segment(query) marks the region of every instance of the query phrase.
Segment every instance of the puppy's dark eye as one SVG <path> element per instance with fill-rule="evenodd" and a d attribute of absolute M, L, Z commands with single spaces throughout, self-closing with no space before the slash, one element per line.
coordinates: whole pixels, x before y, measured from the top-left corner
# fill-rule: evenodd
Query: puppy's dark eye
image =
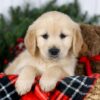
<path fill-rule="evenodd" d="M 45 39 L 48 39 L 48 34 L 46 33 L 43 35 L 41 36 Z"/>
<path fill-rule="evenodd" d="M 60 36 L 61 39 L 63 39 L 67 36 L 65 34 L 61 33 Z"/>

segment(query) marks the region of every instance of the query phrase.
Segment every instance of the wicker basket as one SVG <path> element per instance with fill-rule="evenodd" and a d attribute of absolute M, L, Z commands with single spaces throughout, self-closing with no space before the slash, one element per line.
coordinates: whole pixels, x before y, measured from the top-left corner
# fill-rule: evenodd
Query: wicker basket
<path fill-rule="evenodd" d="M 81 56 L 86 56 L 90 57 L 96 55 L 100 55 L 100 26 L 96 26 L 84 24 L 81 24 L 80 26 L 83 37 L 85 44 L 85 45 L 80 55 Z M 84 64 L 78 64 L 76 70 L 76 74 L 80 75 L 84 75 L 82 74 L 86 75 L 85 66 Z M 95 73 L 100 73 L 100 62 L 95 62 L 91 61 L 92 71 Z"/>

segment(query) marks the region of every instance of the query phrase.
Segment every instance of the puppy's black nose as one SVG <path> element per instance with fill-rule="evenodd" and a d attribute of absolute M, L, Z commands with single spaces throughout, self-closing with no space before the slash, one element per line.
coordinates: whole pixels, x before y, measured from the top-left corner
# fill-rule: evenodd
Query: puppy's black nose
<path fill-rule="evenodd" d="M 58 54 L 60 50 L 59 49 L 54 47 L 54 48 L 49 49 L 49 52 L 51 56 L 55 56 L 58 55 Z"/>

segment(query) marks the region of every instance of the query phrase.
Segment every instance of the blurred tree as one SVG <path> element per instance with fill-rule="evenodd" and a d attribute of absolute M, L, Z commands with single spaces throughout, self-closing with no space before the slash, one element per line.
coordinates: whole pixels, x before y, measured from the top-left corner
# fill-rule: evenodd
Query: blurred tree
<path fill-rule="evenodd" d="M 56 5 L 56 0 L 53 0 L 49 2 L 44 6 L 43 6 L 40 8 L 34 8 L 30 10 L 29 8 L 29 4 L 27 4 L 27 5 L 23 10 L 19 7 L 15 8 L 11 7 L 10 10 L 11 19 L 10 21 L 6 21 L 6 20 L 3 15 L 0 15 L 0 73 L 5 68 L 8 63 L 9 62 L 13 59 L 14 59 L 15 56 L 23 50 L 24 46 L 21 46 L 20 48 L 20 44 L 23 43 L 23 39 L 22 39 L 25 35 L 27 29 L 30 24 L 37 18 L 42 14 L 45 12 L 49 11 L 53 11 L 54 10 L 62 12 L 69 15 L 72 19 L 80 23 L 86 23 L 93 24 L 98 23 L 99 19 L 99 16 L 93 16 L 90 18 L 89 19 L 88 14 L 87 12 L 83 13 L 82 12 L 79 4 L 77 0 L 76 0 L 72 3 L 66 4 L 59 6 Z"/>

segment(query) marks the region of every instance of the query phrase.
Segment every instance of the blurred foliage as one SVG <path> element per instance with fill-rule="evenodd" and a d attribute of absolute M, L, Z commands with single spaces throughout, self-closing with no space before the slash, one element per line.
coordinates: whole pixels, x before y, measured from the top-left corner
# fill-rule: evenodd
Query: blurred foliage
<path fill-rule="evenodd" d="M 23 10 L 19 7 L 15 8 L 11 7 L 9 11 L 11 18 L 10 22 L 9 20 L 8 22 L 3 15 L 0 15 L 0 71 L 2 71 L 5 67 L 7 63 L 11 61 L 15 56 L 15 52 L 18 50 L 14 50 L 13 53 L 10 53 L 10 49 L 15 47 L 16 46 L 16 42 L 18 38 L 23 37 L 24 37 L 27 29 L 30 24 L 37 18 L 42 14 L 45 12 L 52 11 L 54 10 L 62 12 L 69 15 L 72 19 L 80 23 L 85 23 L 94 24 L 98 23 L 99 19 L 99 16 L 93 16 L 89 18 L 87 12 L 83 13 L 82 12 L 79 4 L 77 0 L 76 0 L 72 3 L 66 4 L 59 6 L 56 5 L 56 0 L 53 0 L 49 2 L 45 5 L 39 8 L 34 8 L 33 6 L 33 9 L 30 9 L 30 5 L 28 3 L 26 6 Z"/>

